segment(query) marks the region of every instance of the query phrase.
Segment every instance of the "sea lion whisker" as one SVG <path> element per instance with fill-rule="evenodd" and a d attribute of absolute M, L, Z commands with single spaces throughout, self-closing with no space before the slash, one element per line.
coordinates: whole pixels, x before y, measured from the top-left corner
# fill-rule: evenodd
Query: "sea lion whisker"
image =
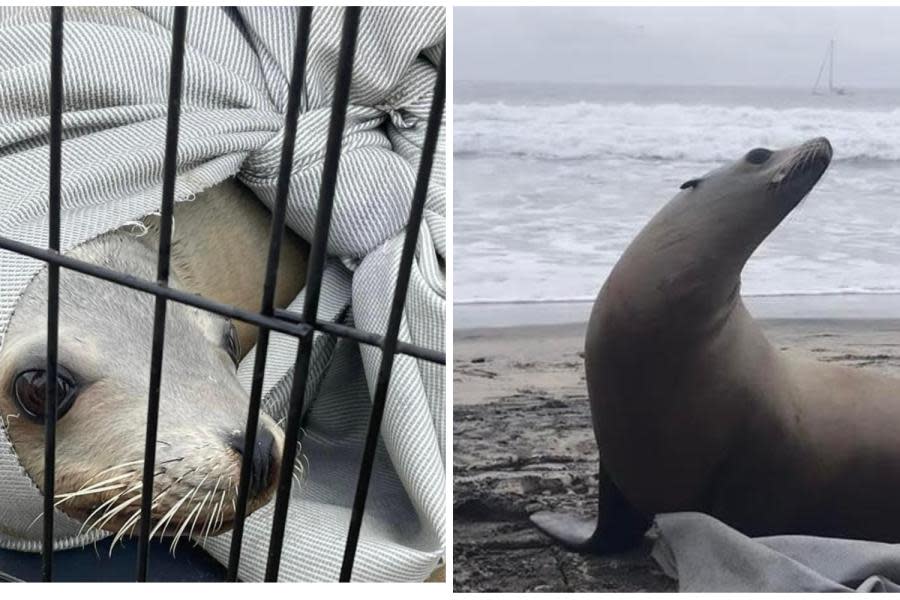
<path fill-rule="evenodd" d="M 89 525 L 86 519 L 79 529 L 79 535 L 81 532 L 88 533 L 101 529 L 101 522 L 105 525 L 108 520 L 127 506 L 127 504 L 123 499 L 122 503 L 118 504 L 113 503 L 106 507 L 93 523 Z M 140 494 L 129 499 L 129 502 L 140 497 Z M 97 508 L 92 515 L 97 512 L 101 507 Z M 118 496 L 112 500 L 118 500 Z"/>
<path fill-rule="evenodd" d="M 123 491 L 104 502 L 100 505 L 92 512 L 88 516 L 83 522 L 79 530 L 79 536 L 84 532 L 89 532 L 95 527 L 93 526 L 88 527 L 91 518 L 106 507 L 110 507 L 115 506 L 116 501 L 124 495 L 141 487 L 139 483 L 131 487 L 131 489 Z M 106 513 L 104 511 L 98 519 L 98 523 Z"/>
<path fill-rule="evenodd" d="M 28 527 L 27 526 L 26 531 L 29 531 L 37 522 L 43 518 L 43 511 L 41 511 L 30 523 Z"/>
<path fill-rule="evenodd" d="M 122 526 L 114 538 L 110 547 L 110 556 L 113 549 L 121 537 L 126 534 L 130 535 L 139 522 L 142 516 L 142 510 L 138 508 L 134 513 Z M 158 507 L 158 503 L 154 501 L 151 505 L 151 510 Z"/>
<path fill-rule="evenodd" d="M 304 476 L 306 472 L 306 468 L 303 462 L 303 456 L 302 454 L 298 456 L 297 460 L 295 460 L 292 471 L 297 472 L 299 475 Z"/>
<path fill-rule="evenodd" d="M 225 488 L 221 492 L 220 502 L 218 506 L 218 519 L 216 527 L 216 530 L 219 530 L 224 522 L 224 505 L 226 493 Z"/>
<path fill-rule="evenodd" d="M 207 519 L 207 524 L 204 535 L 204 544 L 208 536 L 209 532 L 212 525 L 215 519 L 215 512 L 214 510 L 210 518 Z M 221 482 L 222 476 L 220 475 L 212 492 L 212 497 L 214 500 L 219 483 Z"/>
<path fill-rule="evenodd" d="M 171 483 L 166 489 L 170 489 L 182 481 L 185 477 L 194 473 L 197 469 L 195 468 L 193 469 L 188 471 L 180 476 Z"/>
<path fill-rule="evenodd" d="M 109 482 L 132 476 L 131 472 L 119 476 L 113 477 L 93 485 L 88 488 L 83 487 L 76 491 L 57 495 L 56 498 L 63 498 L 56 505 L 76 497 L 95 494 L 128 486 L 128 482 L 114 485 L 105 485 Z M 158 472 L 154 475 L 159 476 L 164 472 Z M 136 486 L 141 487 L 140 483 Z"/>
<path fill-rule="evenodd" d="M 122 463 L 104 469 L 97 473 L 86 481 L 85 484 L 89 483 L 98 477 L 111 471 L 127 467 L 136 465 L 143 464 L 144 460 L 136 460 L 133 461 Z"/>
<path fill-rule="evenodd" d="M 173 556 L 178 542 L 179 542 L 183 533 L 195 512 L 201 507 L 198 504 L 188 515 L 186 519 L 182 522 L 181 526 L 174 537 L 173 541 L 170 547 L 170 550 Z"/>
<path fill-rule="evenodd" d="M 311 465 L 309 460 L 307 456 L 305 455 L 301 455 L 300 459 L 301 463 L 305 462 L 304 471 L 305 473 L 309 474 L 311 470 Z"/>
<path fill-rule="evenodd" d="M 168 527 L 172 522 L 177 511 L 177 506 L 174 511 L 170 510 L 160 521 L 165 523 L 160 534 L 160 542 L 165 537 Z M 178 504 L 179 504 L 179 507 L 188 496 L 188 492 L 182 497 Z"/>
<path fill-rule="evenodd" d="M 204 546 L 208 539 L 209 533 L 218 530 L 219 510 L 219 504 L 216 503 L 215 496 L 212 497 L 211 503 L 212 511 L 206 533 L 204 537 Z"/>
<path fill-rule="evenodd" d="M 95 488 L 92 488 L 80 491 L 56 495 L 55 498 L 59 500 L 53 506 L 58 506 L 63 503 L 81 496 L 90 495 L 122 488 L 128 486 L 128 483 L 119 483 Z"/>
<path fill-rule="evenodd" d="M 153 535 L 171 519 L 183 503 L 187 500 L 189 492 L 188 492 L 178 501 L 167 512 L 160 520 L 151 532 L 149 537 L 152 539 Z M 160 540 L 163 540 L 165 529 L 160 536 Z"/>
<path fill-rule="evenodd" d="M 193 536 L 193 532 L 203 511 L 203 506 L 205 502 L 205 497 L 204 501 L 199 505 L 200 509 L 194 517 L 193 522 L 191 526 L 190 531 L 186 537 L 188 541 L 188 543 L 193 542 L 196 547 L 197 541 Z"/>
<path fill-rule="evenodd" d="M 166 532 L 169 528 L 169 526 L 172 522 L 179 507 L 186 501 L 190 502 L 190 499 L 193 498 L 200 486 L 188 490 L 178 503 L 174 510 L 170 510 L 163 519 L 167 523 L 159 535 L 160 542 L 166 536 Z M 197 471 L 197 467 L 179 477 L 169 488 L 173 487 L 186 476 Z"/>
<path fill-rule="evenodd" d="M 154 529 L 158 529 L 159 526 L 162 525 L 162 529 L 159 536 L 160 542 L 165 538 L 168 527 L 172 522 L 176 513 L 177 515 L 177 509 L 176 512 L 167 512 L 165 516 L 162 518 Z"/>
<path fill-rule="evenodd" d="M 141 494 L 139 493 L 131 497 L 130 499 L 124 500 L 113 510 L 109 511 L 102 521 L 98 521 L 94 526 L 101 528 L 117 514 L 127 508 L 134 502 L 141 498 Z"/>
<path fill-rule="evenodd" d="M 207 492 L 199 504 L 200 510 L 197 514 L 192 525 L 188 537 L 193 540 L 194 530 L 200 515 L 202 513 L 203 507 L 210 496 L 210 492 Z"/>
<path fill-rule="evenodd" d="M 812 155 L 809 151 L 805 151 L 799 157 L 796 162 L 795 168 L 796 172 L 801 173 L 805 171 L 812 159 Z"/>
<path fill-rule="evenodd" d="M 129 477 L 133 477 L 133 472 L 129 472 L 109 477 L 103 480 L 99 481 L 95 483 L 90 482 L 97 477 L 93 477 L 80 486 L 76 492 L 89 488 L 105 485 L 114 481 L 118 481 Z"/>
<path fill-rule="evenodd" d="M 2 416 L 0 416 L 0 424 L 3 424 L 3 427 L 8 430 L 11 425 L 11 419 L 15 418 L 16 419 L 20 419 L 21 415 L 17 413 L 11 413 L 6 415 L 6 420 L 4 425 L 2 422 Z"/>
<path fill-rule="evenodd" d="M 116 545 L 129 529 L 133 528 L 138 522 L 141 516 L 141 510 L 139 509 L 134 512 L 134 514 L 126 520 L 115 535 L 110 545 L 109 554 L 110 558 Z"/>
<path fill-rule="evenodd" d="M 186 492 L 179 504 L 183 503 L 184 501 L 191 502 L 195 496 L 197 492 L 205 481 L 208 476 L 208 473 L 201 482 L 191 489 Z M 169 524 L 171 523 L 175 513 L 172 513 L 168 520 L 167 524 L 163 530 L 160 536 L 161 541 L 164 536 Z M 180 536 L 180 532 L 174 537 Z M 198 470 L 195 467 L 194 471 Z M 174 548 L 172 549 L 173 553 L 174 553 Z M 190 512 L 188 517 L 190 517 Z"/>
<path fill-rule="evenodd" d="M 141 484 L 136 482 L 132 487 L 122 491 L 112 497 L 108 500 L 104 502 L 93 511 L 84 521 L 79 531 L 79 535 L 89 523 L 91 518 L 106 506 L 108 511 L 116 506 L 116 502 L 125 495 L 141 489 Z M 92 530 L 96 524 L 100 520 L 107 514 L 103 511 L 94 524 L 86 529 L 88 531 Z"/>
<path fill-rule="evenodd" d="M 56 495 L 55 498 L 64 498 L 82 496 L 89 494 L 95 494 L 106 490 L 102 489 L 115 481 L 119 481 L 132 477 L 132 473 L 125 473 L 123 474 L 100 481 L 89 486 L 83 485 L 73 492 L 64 492 Z M 128 485 L 126 482 L 120 485 Z"/>
<path fill-rule="evenodd" d="M 217 517 L 214 497 L 213 497 L 210 505 L 212 508 L 212 513 L 207 518 L 207 524 L 203 536 L 203 544 L 205 545 L 208 540 L 208 538 L 211 528 Z"/>

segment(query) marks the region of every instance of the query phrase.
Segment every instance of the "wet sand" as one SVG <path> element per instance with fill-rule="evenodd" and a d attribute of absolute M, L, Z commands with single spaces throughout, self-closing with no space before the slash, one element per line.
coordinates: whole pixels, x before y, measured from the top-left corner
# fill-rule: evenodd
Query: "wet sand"
<path fill-rule="evenodd" d="M 457 330 L 454 335 L 454 590 L 459 591 L 675 591 L 675 582 L 665 577 L 649 556 L 650 540 L 640 549 L 624 554 L 590 558 L 561 550 L 529 524 L 527 515 L 546 508 L 570 510 L 593 516 L 597 494 L 597 451 L 590 422 L 581 355 L 585 324 L 570 324 Z M 876 370 L 900 376 L 900 320 L 784 320 L 761 321 L 769 338 L 777 347 L 806 353 L 820 360 Z"/>

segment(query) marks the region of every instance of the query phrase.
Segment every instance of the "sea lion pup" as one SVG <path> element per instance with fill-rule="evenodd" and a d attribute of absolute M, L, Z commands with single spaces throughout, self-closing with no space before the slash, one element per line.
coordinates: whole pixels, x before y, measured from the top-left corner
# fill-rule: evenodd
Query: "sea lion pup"
<path fill-rule="evenodd" d="M 615 266 L 597 298 L 587 330 L 585 363 L 594 432 L 600 451 L 600 516 L 594 523 L 549 511 L 531 516 L 538 527 L 573 550 L 596 552 L 624 549 L 639 542 L 654 513 L 701 510 L 749 535 L 801 534 L 900 542 L 900 381 L 874 372 L 819 362 L 774 349 L 746 309 L 739 294 L 741 269 L 756 248 L 814 186 L 831 162 L 832 146 L 822 137 L 783 150 L 754 149 L 738 161 L 682 185 L 682 190 L 643 228 Z"/>
<path fill-rule="evenodd" d="M 65 269 L 60 276 L 59 333 L 59 396 L 56 462 L 56 493 L 60 510 L 85 524 L 85 530 L 97 528 L 125 536 L 135 530 L 139 519 L 153 321 L 153 296 Z M 175 302 L 169 302 L 167 310 L 153 506 L 153 535 L 214 535 L 231 527 L 244 444 L 248 396 L 235 375 L 242 348 L 251 348 L 257 329 Z M 175 206 L 170 285 L 253 311 L 259 310 L 269 238 L 270 214 L 248 190 L 232 179 Z M 18 303 L 0 353 L 0 412 L 22 466 L 40 488 L 43 481 L 43 429 L 46 348 L 47 274 L 45 269 L 29 284 Z M 159 218 L 148 216 L 144 233 L 129 225 L 91 240 L 70 251 L 68 255 L 148 280 L 156 280 Z M 281 430 L 267 415 L 261 415 L 251 474 L 250 511 L 263 506 L 274 494 L 284 439 Z M 294 298 L 304 283 L 308 245 L 290 231 L 285 232 L 276 299 L 281 307 Z"/>

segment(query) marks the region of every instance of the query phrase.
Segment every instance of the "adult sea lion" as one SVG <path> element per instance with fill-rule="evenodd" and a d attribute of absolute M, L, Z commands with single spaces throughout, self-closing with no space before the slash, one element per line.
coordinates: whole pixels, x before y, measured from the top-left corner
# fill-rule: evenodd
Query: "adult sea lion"
<path fill-rule="evenodd" d="M 56 461 L 56 493 L 60 509 L 86 526 L 124 535 L 136 530 L 139 518 L 153 320 L 153 296 L 65 269 L 60 274 L 59 345 L 59 398 Z M 244 444 L 248 396 L 235 375 L 242 349 L 252 347 L 257 329 L 172 301 L 167 310 L 153 506 L 153 535 L 214 535 L 231 527 Z M 260 202 L 236 180 L 228 180 L 175 207 L 170 285 L 253 311 L 259 308 L 268 248 L 270 216 Z M 17 304 L 0 353 L 0 414 L 21 465 L 39 487 L 43 484 L 47 274 L 45 269 L 30 283 Z M 159 218 L 147 217 L 139 235 L 131 225 L 100 236 L 73 249 L 68 255 L 148 280 L 156 277 Z M 280 427 L 262 414 L 252 461 L 250 511 L 263 506 L 274 494 L 284 440 Z M 308 245 L 286 229 L 275 303 L 286 307 L 304 284 Z"/>
<path fill-rule="evenodd" d="M 739 294 L 741 269 L 756 248 L 817 183 L 829 164 L 833 152 L 827 139 L 817 138 L 795 147 L 774 151 L 758 148 L 733 163 L 682 185 L 682 189 L 641 231 L 616 264 L 596 300 L 587 330 L 585 362 L 593 425 L 601 459 L 600 517 L 594 522 L 551 512 L 534 513 L 532 520 L 541 529 L 573 550 L 596 552 L 624 549 L 640 540 L 654 513 L 701 510 L 750 535 L 801 534 L 900 542 L 900 381 L 874 372 L 811 360 L 774 349 L 745 307 Z"/>

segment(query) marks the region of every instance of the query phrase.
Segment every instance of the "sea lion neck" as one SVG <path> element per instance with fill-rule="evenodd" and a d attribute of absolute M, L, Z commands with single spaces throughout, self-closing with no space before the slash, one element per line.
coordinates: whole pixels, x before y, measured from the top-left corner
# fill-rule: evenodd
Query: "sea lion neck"
<path fill-rule="evenodd" d="M 270 218 L 267 210 L 247 188 L 233 180 L 227 180 L 197 195 L 195 200 L 176 203 L 174 212 L 171 268 L 177 284 L 194 293 L 250 311 L 259 311 L 264 286 L 270 231 Z M 305 279 L 307 243 L 285 227 L 275 293 L 275 305 L 286 306 L 297 296 Z M 143 220 L 149 231 L 139 239 L 157 255 L 159 240 L 159 215 L 152 215 Z M 254 345 L 258 333 L 257 328 L 241 322 L 235 322 L 241 347 L 246 351 Z M 301 269 L 287 269 L 284 265 L 302 265 Z"/>
<path fill-rule="evenodd" d="M 652 338 L 663 344 L 668 335 L 677 340 L 685 335 L 696 336 L 717 330 L 728 317 L 739 300 L 741 270 L 751 251 L 746 231 L 737 232 L 743 236 L 724 231 L 725 227 L 712 211 L 697 207 L 697 194 L 710 193 L 711 185 L 704 190 L 692 190 L 693 198 L 685 198 L 685 193 L 679 194 L 652 219 L 629 246 L 611 272 L 598 296 L 592 320 L 597 319 L 605 323 L 604 329 L 627 330 L 629 335 Z"/>

